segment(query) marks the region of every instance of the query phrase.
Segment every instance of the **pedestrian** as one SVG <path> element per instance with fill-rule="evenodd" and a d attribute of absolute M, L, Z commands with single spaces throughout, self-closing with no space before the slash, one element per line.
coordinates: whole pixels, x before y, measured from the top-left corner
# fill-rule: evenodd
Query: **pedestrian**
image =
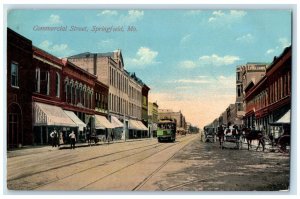
<path fill-rule="evenodd" d="M 63 135 L 62 131 L 59 131 L 59 146 L 64 144 Z"/>
<path fill-rule="evenodd" d="M 55 127 L 54 129 L 50 134 L 51 139 L 52 143 L 52 147 L 56 147 L 57 145 L 57 138 L 58 136 Z"/>
<path fill-rule="evenodd" d="M 71 143 L 71 149 L 75 149 L 76 137 L 76 136 L 73 130 L 69 135 Z"/>
<path fill-rule="evenodd" d="M 88 128 L 86 132 L 86 138 L 88 142 L 88 145 L 91 146 L 91 136 L 89 128 Z"/>
<path fill-rule="evenodd" d="M 112 129 L 111 133 L 111 137 L 113 143 L 114 137 L 114 131 Z"/>

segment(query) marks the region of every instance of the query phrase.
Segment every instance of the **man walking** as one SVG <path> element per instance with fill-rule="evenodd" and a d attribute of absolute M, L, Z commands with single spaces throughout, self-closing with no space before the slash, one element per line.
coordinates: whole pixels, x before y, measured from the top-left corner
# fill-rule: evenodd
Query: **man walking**
<path fill-rule="evenodd" d="M 70 135 L 69 133 L 69 135 L 71 143 L 71 149 L 75 149 L 76 136 L 73 130 Z"/>
<path fill-rule="evenodd" d="M 50 136 L 52 140 L 52 147 L 56 147 L 57 145 L 57 140 L 58 136 L 55 128 L 50 134 Z"/>

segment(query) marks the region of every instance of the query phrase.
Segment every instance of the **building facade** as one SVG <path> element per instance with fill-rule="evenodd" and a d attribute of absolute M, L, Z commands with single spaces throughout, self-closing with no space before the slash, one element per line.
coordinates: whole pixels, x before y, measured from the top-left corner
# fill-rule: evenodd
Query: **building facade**
<path fill-rule="evenodd" d="M 65 143 L 69 141 L 68 133 L 74 131 L 77 137 L 77 141 L 85 141 L 87 132 L 91 133 L 93 130 L 109 128 L 115 128 L 107 121 L 108 111 L 108 87 L 97 80 L 96 76 L 86 71 L 65 59 L 60 59 L 32 45 L 31 41 L 11 30 L 7 28 L 7 47 L 8 51 L 7 64 L 8 77 L 7 82 L 7 148 L 19 147 L 23 145 L 42 144 L 49 144 L 51 141 L 50 134 L 54 129 L 60 133 Z"/>
<path fill-rule="evenodd" d="M 26 38 L 22 36 L 8 28 L 7 31 L 7 84 L 6 82 L 7 90 L 7 148 L 11 148 L 18 147 L 25 145 L 32 144 L 33 140 L 33 137 L 31 133 L 27 133 L 32 131 L 31 126 L 26 124 L 32 124 L 31 94 L 34 89 L 34 71 L 31 70 L 32 66 L 32 42 Z"/>
<path fill-rule="evenodd" d="M 108 107 L 109 111 L 109 119 L 112 120 L 112 118 L 124 124 L 123 135 L 124 139 L 129 138 L 139 138 L 149 136 L 147 132 L 148 128 L 144 125 L 147 125 L 147 114 L 142 114 L 147 112 L 148 91 L 143 93 L 143 88 L 148 88 L 136 75 L 125 70 L 124 66 L 123 57 L 121 51 L 117 49 L 117 51 L 105 53 L 85 53 L 69 57 L 68 60 L 79 66 L 85 70 L 91 72 L 96 75 L 98 80 L 109 87 Z M 143 103 L 145 99 L 145 104 Z"/>
<path fill-rule="evenodd" d="M 186 127 L 186 123 L 184 115 L 180 112 L 182 111 L 176 112 L 172 111 L 174 110 L 166 109 L 159 109 L 158 112 L 158 118 L 159 120 L 164 119 L 172 119 L 176 121 L 176 125 L 177 131 L 185 131 Z"/>
<path fill-rule="evenodd" d="M 246 107 L 244 99 L 245 97 L 245 89 L 251 82 L 255 84 L 266 74 L 266 69 L 268 65 L 267 63 L 251 62 L 248 63 L 237 67 L 236 70 L 236 100 L 235 104 L 236 108 L 236 118 L 235 122 L 238 126 L 243 124 L 243 118 L 245 115 L 245 107 Z"/>
<path fill-rule="evenodd" d="M 288 46 L 279 57 L 275 57 L 273 62 L 271 64 L 267 69 L 266 74 L 257 84 L 251 83 L 246 89 L 246 95 L 245 99 L 246 103 L 246 110 L 245 123 L 247 127 L 254 128 L 260 130 L 262 130 L 266 133 L 273 133 L 273 129 L 270 127 L 274 124 L 282 117 L 286 114 L 290 114 L 291 102 L 291 80 L 292 48 Z M 283 130 L 290 131 L 289 126 L 290 121 L 286 121 L 286 129 L 280 129 Z M 290 118 L 290 115 L 287 116 Z M 274 136 L 278 137 L 279 135 Z"/>
<path fill-rule="evenodd" d="M 157 124 L 159 120 L 158 119 L 158 107 L 159 107 L 156 102 L 148 102 L 148 126 L 150 134 L 150 137 L 157 137 Z"/>

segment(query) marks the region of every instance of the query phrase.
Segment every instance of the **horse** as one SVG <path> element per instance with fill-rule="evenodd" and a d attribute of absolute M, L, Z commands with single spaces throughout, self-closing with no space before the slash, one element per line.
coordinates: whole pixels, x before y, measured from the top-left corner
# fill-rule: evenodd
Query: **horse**
<path fill-rule="evenodd" d="M 91 146 L 92 144 L 93 141 L 95 145 L 99 142 L 99 138 L 97 137 L 95 133 L 92 133 L 92 135 L 88 134 L 87 133 L 87 137 L 88 145 Z"/>
<path fill-rule="evenodd" d="M 247 142 L 248 148 L 248 150 L 253 147 L 252 146 L 251 144 L 253 140 L 258 140 L 258 145 L 256 149 L 256 152 L 261 144 L 264 152 L 265 148 L 265 139 L 262 131 L 256 130 L 252 130 L 249 128 L 244 128 L 243 131 L 244 132 L 243 135 Z"/>

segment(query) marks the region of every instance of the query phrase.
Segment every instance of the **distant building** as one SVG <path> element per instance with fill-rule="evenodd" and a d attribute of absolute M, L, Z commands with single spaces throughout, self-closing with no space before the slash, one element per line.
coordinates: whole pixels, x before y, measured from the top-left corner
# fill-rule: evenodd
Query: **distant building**
<path fill-rule="evenodd" d="M 158 115 L 158 106 L 156 102 L 148 102 L 148 123 L 150 135 L 150 137 L 156 137 L 157 135 L 157 131 Z"/>
<path fill-rule="evenodd" d="M 227 118 L 227 124 L 231 124 L 232 125 L 236 124 L 236 120 L 235 122 L 237 116 L 236 113 L 236 109 L 235 104 L 230 104 L 226 110 Z"/>
<path fill-rule="evenodd" d="M 142 88 L 142 121 L 145 126 L 148 127 L 148 95 L 150 88 L 146 85 L 144 84 Z M 150 134 L 148 130 L 147 132 L 148 133 L 141 136 L 143 137 L 150 137 Z"/>
<path fill-rule="evenodd" d="M 235 104 L 236 108 L 236 119 L 234 120 L 235 124 L 240 125 L 242 125 L 243 118 L 245 115 L 245 102 L 244 100 L 245 96 L 245 92 L 244 90 L 251 81 L 255 84 L 266 74 L 266 69 L 268 65 L 267 63 L 254 62 L 250 62 L 246 64 L 239 66 L 236 69 L 236 100 Z"/>
<path fill-rule="evenodd" d="M 186 127 L 186 123 L 185 118 L 181 112 L 182 111 L 176 112 L 172 111 L 174 110 L 166 109 L 159 109 L 158 112 L 158 119 L 172 119 L 176 121 L 176 127 L 178 131 L 185 131 Z"/>

